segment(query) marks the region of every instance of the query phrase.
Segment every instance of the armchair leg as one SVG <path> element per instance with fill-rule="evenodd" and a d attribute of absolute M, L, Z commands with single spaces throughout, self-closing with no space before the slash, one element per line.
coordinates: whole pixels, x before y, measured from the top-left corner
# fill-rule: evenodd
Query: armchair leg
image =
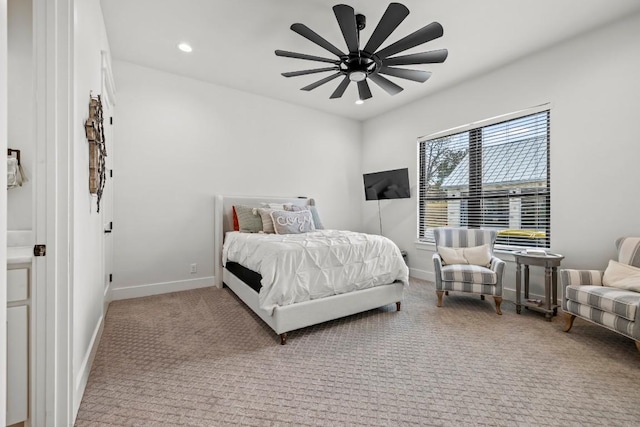
<path fill-rule="evenodd" d="M 576 317 L 575 315 L 566 312 L 564 313 L 565 319 L 565 324 L 563 328 L 564 333 L 565 332 L 569 332 L 572 327 L 574 321 Z M 638 345 L 638 342 L 636 342 L 636 345 Z M 640 347 L 639 350 L 640 352 Z"/>
<path fill-rule="evenodd" d="M 440 290 L 436 291 L 438 299 L 437 307 L 442 307 L 442 302 L 444 291 L 438 291 Z"/>
<path fill-rule="evenodd" d="M 638 351 L 640 352 L 640 341 L 635 341 L 635 344 Z"/>
<path fill-rule="evenodd" d="M 482 301 L 483 300 L 484 302 L 485 298 L 485 295 L 481 294 L 480 296 Z"/>
<path fill-rule="evenodd" d="M 502 302 L 502 297 L 500 296 L 495 296 L 493 297 L 494 299 L 496 308 L 496 312 L 498 315 L 502 315 L 501 309 L 500 306 Z"/>
<path fill-rule="evenodd" d="M 449 291 L 445 291 L 445 295 L 449 296 L 447 295 L 449 295 Z"/>

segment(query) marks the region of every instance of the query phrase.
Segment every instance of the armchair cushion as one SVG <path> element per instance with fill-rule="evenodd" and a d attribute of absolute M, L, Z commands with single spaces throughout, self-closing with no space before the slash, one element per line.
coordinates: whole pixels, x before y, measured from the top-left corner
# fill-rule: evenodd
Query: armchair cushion
<path fill-rule="evenodd" d="M 455 282 L 470 283 L 488 285 L 497 285 L 497 274 L 488 268 L 480 266 L 467 264 L 456 264 L 454 265 L 446 265 L 442 267 L 441 274 L 442 281 Z"/>
<path fill-rule="evenodd" d="M 604 312 L 613 313 L 630 321 L 635 321 L 640 303 L 640 293 L 608 287 L 588 285 L 570 285 L 565 288 L 565 296 L 567 300 L 572 301 L 604 311 Z"/>

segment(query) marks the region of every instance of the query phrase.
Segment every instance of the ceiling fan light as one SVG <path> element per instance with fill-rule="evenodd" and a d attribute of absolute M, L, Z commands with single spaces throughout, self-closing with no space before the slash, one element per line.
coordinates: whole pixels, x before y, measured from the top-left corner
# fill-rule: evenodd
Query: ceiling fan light
<path fill-rule="evenodd" d="M 366 72 L 357 70 L 359 71 L 352 71 L 349 75 L 349 80 L 351 81 L 358 82 L 363 81 L 365 80 L 367 76 Z"/>
<path fill-rule="evenodd" d="M 357 99 L 355 102 L 356 105 L 362 105 L 364 102 L 365 101 L 361 99 Z"/>
<path fill-rule="evenodd" d="M 180 43 L 179 45 L 178 43 L 178 48 L 182 51 L 188 53 L 192 52 L 193 49 L 192 48 L 189 44 L 185 43 Z"/>

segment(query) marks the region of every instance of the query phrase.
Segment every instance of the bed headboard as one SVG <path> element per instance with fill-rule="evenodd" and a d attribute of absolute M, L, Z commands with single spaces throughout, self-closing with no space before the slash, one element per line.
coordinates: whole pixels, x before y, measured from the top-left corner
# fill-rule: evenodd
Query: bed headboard
<path fill-rule="evenodd" d="M 243 205 L 255 207 L 262 207 L 262 203 L 289 203 L 301 206 L 314 205 L 313 199 L 298 197 L 289 198 L 281 197 L 257 196 L 230 196 L 216 195 L 214 198 L 214 271 L 216 287 L 222 288 L 222 250 L 223 240 L 226 232 L 233 230 L 233 218 L 232 207 L 235 205 Z"/>

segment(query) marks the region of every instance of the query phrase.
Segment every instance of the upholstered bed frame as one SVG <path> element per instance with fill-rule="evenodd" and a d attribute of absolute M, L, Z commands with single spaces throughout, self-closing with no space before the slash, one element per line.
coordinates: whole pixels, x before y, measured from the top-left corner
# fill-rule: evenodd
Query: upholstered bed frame
<path fill-rule="evenodd" d="M 215 196 L 214 219 L 215 234 L 214 239 L 214 260 L 216 285 L 221 288 L 225 285 L 231 289 L 239 298 L 280 336 L 281 344 L 285 344 L 287 339 L 287 332 L 394 303 L 399 311 L 403 295 L 404 284 L 398 282 L 367 289 L 279 307 L 274 310 L 272 315 L 259 308 L 258 293 L 243 282 L 232 273 L 222 266 L 222 246 L 225 233 L 233 230 L 232 205 L 243 205 L 260 207 L 262 203 L 291 203 L 303 206 L 313 203 L 311 199 L 301 198 L 224 196 Z"/>

